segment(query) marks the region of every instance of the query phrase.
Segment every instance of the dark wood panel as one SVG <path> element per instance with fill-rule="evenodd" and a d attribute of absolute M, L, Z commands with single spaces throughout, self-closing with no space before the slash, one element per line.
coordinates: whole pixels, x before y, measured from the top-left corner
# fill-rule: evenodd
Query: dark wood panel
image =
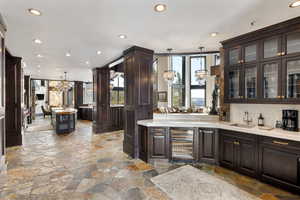
<path fill-rule="evenodd" d="M 93 85 L 94 95 L 93 102 L 94 100 L 93 107 L 93 132 L 96 133 L 102 133 L 111 131 L 112 124 L 110 114 L 111 116 L 110 109 L 110 100 L 109 93 L 110 95 L 109 89 L 110 75 L 108 66 L 103 66 L 105 67 L 97 68 L 93 69 Z"/>
<path fill-rule="evenodd" d="M 244 174 L 246 174 L 250 176 L 255 177 L 258 175 L 258 158 L 257 141 L 252 141 L 240 139 L 238 140 L 237 153 L 237 165 L 238 171 L 239 171 Z"/>
<path fill-rule="evenodd" d="M 0 172 L 1 172 L 5 165 L 5 155 L 6 153 L 5 149 L 6 145 L 5 132 L 5 37 L 6 27 L 3 20 L 3 19 L 0 13 L 0 50 L 1 48 L 0 55 Z"/>
<path fill-rule="evenodd" d="M 148 128 L 143 126 L 140 126 L 138 127 L 139 131 L 139 136 L 140 134 L 139 141 L 139 158 L 144 161 L 147 162 L 148 162 L 149 156 L 148 157 L 149 151 L 149 147 L 148 143 L 149 141 L 148 132 Z"/>
<path fill-rule="evenodd" d="M 5 101 L 6 117 L 5 121 L 6 133 L 6 146 L 13 146 L 22 145 L 22 123 L 23 117 L 22 119 L 23 114 L 22 101 L 22 90 L 23 92 L 22 77 L 21 58 L 12 56 L 8 51 L 6 51 L 5 74 L 6 83 L 5 86 L 6 96 Z"/>
<path fill-rule="evenodd" d="M 220 135 L 220 158 L 219 158 L 221 166 L 222 166 L 233 169 L 235 168 L 235 155 L 234 138 L 229 136 L 228 136 L 221 134 Z"/>
<path fill-rule="evenodd" d="M 83 82 L 81 81 L 75 81 L 74 84 L 74 106 L 77 110 L 79 107 L 79 106 L 83 105 Z"/>
<path fill-rule="evenodd" d="M 198 145 L 199 151 L 199 160 L 203 162 L 214 164 L 218 163 L 218 146 L 219 148 L 218 139 L 218 133 L 217 129 L 199 129 L 199 144 L 195 143 Z"/>
<path fill-rule="evenodd" d="M 153 51 L 151 50 L 135 46 L 123 51 L 124 56 L 124 60 L 123 67 L 124 65 L 125 87 L 125 104 L 124 108 L 125 116 L 125 125 L 123 147 L 123 151 L 129 155 L 134 158 L 138 158 L 139 151 L 138 147 L 139 139 L 138 129 L 136 124 L 138 120 L 149 119 L 153 119 L 153 80 L 152 76 Z"/>

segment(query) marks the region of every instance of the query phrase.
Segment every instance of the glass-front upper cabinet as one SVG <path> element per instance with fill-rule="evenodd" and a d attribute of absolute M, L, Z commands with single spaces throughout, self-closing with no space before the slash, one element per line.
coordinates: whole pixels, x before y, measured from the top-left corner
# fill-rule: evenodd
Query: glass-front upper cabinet
<path fill-rule="evenodd" d="M 277 36 L 275 37 L 274 37 L 263 40 L 263 59 L 265 60 L 270 59 L 281 56 L 281 37 Z"/>
<path fill-rule="evenodd" d="M 286 68 L 286 89 L 286 95 L 287 99 L 299 99 L 300 97 L 300 58 L 294 58 L 296 59 L 291 59 L 283 61 Z"/>
<path fill-rule="evenodd" d="M 245 76 L 244 80 L 245 88 L 245 98 L 248 99 L 255 99 L 257 96 L 257 68 L 256 66 L 254 67 L 245 67 Z"/>
<path fill-rule="evenodd" d="M 228 72 L 228 98 L 231 99 L 239 99 L 241 98 L 240 89 L 241 71 L 237 69 L 236 70 L 232 70 Z"/>
<path fill-rule="evenodd" d="M 239 47 L 234 47 L 236 48 L 232 48 L 228 50 L 228 61 L 229 65 L 237 65 L 241 63 L 241 48 Z"/>
<path fill-rule="evenodd" d="M 254 44 L 245 45 L 243 49 L 243 60 L 242 58 L 241 63 L 243 63 L 256 62 L 257 60 L 257 47 L 258 47 L 256 43 Z"/>
<path fill-rule="evenodd" d="M 278 99 L 282 98 L 280 86 L 281 86 L 280 81 L 280 63 L 276 61 L 274 62 L 273 62 L 262 64 L 263 74 L 263 98 L 266 99 Z"/>
<path fill-rule="evenodd" d="M 286 55 L 290 55 L 292 56 L 296 55 L 300 55 L 300 30 L 290 33 L 287 33 L 284 37 L 284 50 L 282 52 L 282 56 Z"/>

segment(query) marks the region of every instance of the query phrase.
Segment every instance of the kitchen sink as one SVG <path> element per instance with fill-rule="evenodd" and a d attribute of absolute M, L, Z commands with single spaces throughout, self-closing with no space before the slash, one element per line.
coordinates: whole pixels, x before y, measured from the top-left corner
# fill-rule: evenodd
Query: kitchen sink
<path fill-rule="evenodd" d="M 235 124 L 230 124 L 230 126 L 238 127 L 243 128 L 253 128 L 256 126 L 254 125 L 241 124 L 239 123 L 233 123 Z"/>

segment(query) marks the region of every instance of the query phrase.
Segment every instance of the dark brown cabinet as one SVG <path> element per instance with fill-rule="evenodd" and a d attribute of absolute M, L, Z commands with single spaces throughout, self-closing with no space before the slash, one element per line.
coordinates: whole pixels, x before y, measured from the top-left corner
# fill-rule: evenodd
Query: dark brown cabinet
<path fill-rule="evenodd" d="M 220 130 L 220 155 L 219 159 L 220 165 L 237 171 L 244 174 L 254 177 L 258 176 L 257 175 L 258 169 L 258 157 L 257 140 L 258 140 L 257 136 L 249 134 L 239 133 L 224 130 Z"/>
<path fill-rule="evenodd" d="M 91 107 L 79 107 L 78 112 L 78 118 L 82 120 L 86 120 L 93 121 L 93 108 Z"/>
<path fill-rule="evenodd" d="M 153 159 L 153 158 L 168 159 L 169 157 L 169 151 L 168 146 L 169 148 L 169 142 L 168 137 L 169 139 L 167 132 L 167 128 L 150 128 L 149 148 L 150 152 L 150 158 Z"/>
<path fill-rule="evenodd" d="M 217 129 L 201 128 L 199 129 L 198 130 L 199 138 L 199 142 L 195 141 L 195 144 L 198 145 L 194 147 L 194 149 L 198 149 L 199 153 L 199 161 L 212 164 L 217 164 L 218 162 L 218 146 L 219 148 L 218 141 L 218 131 Z"/>
<path fill-rule="evenodd" d="M 296 142 L 267 137 L 261 137 L 259 145 L 260 163 L 260 175 L 262 180 L 276 185 L 297 191 L 299 191 L 300 187 L 299 176 L 300 151 L 300 144 Z"/>
<path fill-rule="evenodd" d="M 222 42 L 225 52 L 224 56 L 225 70 L 225 101 L 227 103 L 300 103 L 300 89 L 299 85 L 300 79 L 300 17 L 277 24 Z"/>

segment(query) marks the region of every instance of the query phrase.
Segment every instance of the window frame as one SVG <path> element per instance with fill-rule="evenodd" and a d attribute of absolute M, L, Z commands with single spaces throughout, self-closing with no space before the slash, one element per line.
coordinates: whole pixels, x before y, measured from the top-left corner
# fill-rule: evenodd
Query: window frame
<path fill-rule="evenodd" d="M 173 102 L 173 95 L 174 97 L 173 92 L 173 85 L 177 85 L 184 86 L 181 88 L 182 92 L 182 98 L 183 102 L 182 100 L 183 105 L 179 105 L 178 107 L 185 107 L 186 105 L 186 99 L 185 101 L 186 97 L 186 56 L 182 55 L 170 55 L 171 59 L 170 57 L 170 61 L 171 67 L 170 65 L 171 70 L 175 70 L 173 68 L 173 57 L 181 57 L 182 59 L 182 83 L 180 84 L 172 84 L 171 87 L 171 106 L 174 107 Z"/>
<path fill-rule="evenodd" d="M 205 94 L 204 97 L 204 105 L 202 106 L 195 106 L 198 107 L 206 107 L 207 103 L 206 101 L 207 93 L 207 81 L 205 81 L 205 84 L 200 86 L 201 85 L 192 85 L 192 72 L 191 68 L 192 70 L 191 60 L 194 58 L 204 58 L 204 70 L 207 71 L 207 56 L 205 55 L 206 56 L 200 55 L 196 55 L 198 56 L 190 56 L 190 84 L 189 82 L 190 88 L 190 97 L 189 99 L 190 107 L 192 107 L 192 95 L 191 91 L 194 89 L 204 89 L 205 92 L 203 93 Z"/>

